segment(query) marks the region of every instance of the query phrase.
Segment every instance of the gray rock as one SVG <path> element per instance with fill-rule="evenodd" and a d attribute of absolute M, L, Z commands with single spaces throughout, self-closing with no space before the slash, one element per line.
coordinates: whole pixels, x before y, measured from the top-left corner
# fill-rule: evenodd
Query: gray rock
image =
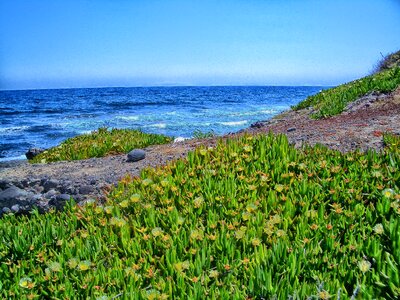
<path fill-rule="evenodd" d="M 32 195 L 32 193 L 27 192 L 17 187 L 13 186 L 10 187 L 0 192 L 0 207 L 10 207 L 15 204 L 19 204 L 28 202 L 28 200 Z"/>
<path fill-rule="evenodd" d="M 57 195 L 55 199 L 58 201 L 63 201 L 65 202 L 70 200 L 71 198 L 71 196 L 67 194 L 59 194 L 61 195 Z"/>
<path fill-rule="evenodd" d="M 51 179 L 46 181 L 45 181 L 42 185 L 44 189 L 45 192 L 46 190 L 46 192 L 52 189 L 54 189 L 58 187 L 59 183 L 59 181 L 57 180 Z"/>
<path fill-rule="evenodd" d="M 50 199 L 58 194 L 58 192 L 56 190 L 52 189 L 50 190 L 46 193 L 42 195 L 47 199 Z"/>
<path fill-rule="evenodd" d="M 7 207 L 3 207 L 2 210 L 3 213 L 6 214 L 13 212 Z"/>
<path fill-rule="evenodd" d="M 3 179 L 4 180 L 0 180 L 0 189 L 3 190 L 4 190 L 12 186 L 12 183 L 7 180 Z"/>
<path fill-rule="evenodd" d="M 79 188 L 79 194 L 86 195 L 93 193 L 95 189 L 94 188 L 93 186 L 89 185 L 84 185 Z"/>
<path fill-rule="evenodd" d="M 72 198 L 69 195 L 65 194 L 61 194 L 52 198 L 48 203 L 48 205 L 53 206 L 58 210 L 62 210 L 64 207 L 67 201 L 68 201 Z"/>
<path fill-rule="evenodd" d="M 296 128 L 294 127 L 290 128 L 289 129 L 288 127 L 287 132 L 292 132 L 296 130 Z"/>
<path fill-rule="evenodd" d="M 263 121 L 259 121 L 250 125 L 251 128 L 261 128 L 265 126 L 264 122 Z"/>
<path fill-rule="evenodd" d="M 12 206 L 11 207 L 11 211 L 14 213 L 18 213 L 20 210 L 20 205 L 16 204 Z"/>
<path fill-rule="evenodd" d="M 145 158 L 145 151 L 141 149 L 135 149 L 131 151 L 127 154 L 127 161 L 130 162 L 134 162 L 139 161 Z"/>
<path fill-rule="evenodd" d="M 45 149 L 39 148 L 29 148 L 29 149 L 25 154 L 26 158 L 29 160 L 33 159 L 36 156 L 41 153 L 45 151 Z"/>
<path fill-rule="evenodd" d="M 39 201 L 41 201 L 45 199 L 44 196 L 45 195 L 40 194 L 36 194 L 32 196 L 29 200 L 29 201 L 32 205 L 36 205 Z"/>

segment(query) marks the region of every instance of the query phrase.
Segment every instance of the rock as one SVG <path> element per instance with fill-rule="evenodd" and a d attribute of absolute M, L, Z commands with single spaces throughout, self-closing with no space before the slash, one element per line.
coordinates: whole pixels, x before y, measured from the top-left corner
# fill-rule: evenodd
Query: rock
<path fill-rule="evenodd" d="M 0 190 L 4 190 L 12 186 L 12 183 L 7 180 L 3 180 L 5 179 L 1 180 L 0 181 Z"/>
<path fill-rule="evenodd" d="M 94 187 L 90 185 L 84 185 L 79 188 L 79 194 L 83 195 L 87 195 L 93 193 L 94 191 Z"/>
<path fill-rule="evenodd" d="M 47 192 L 48 193 L 43 194 L 44 198 L 49 199 L 50 199 L 57 195 L 59 193 L 56 190 L 52 189 Z"/>
<path fill-rule="evenodd" d="M 71 198 L 71 196 L 67 194 L 59 194 L 61 195 L 57 195 L 55 199 L 58 201 L 63 201 L 65 202 L 70 200 Z"/>
<path fill-rule="evenodd" d="M 141 149 L 135 149 L 131 151 L 130 151 L 127 156 L 127 161 L 130 162 L 134 162 L 139 161 L 145 158 L 145 151 Z"/>
<path fill-rule="evenodd" d="M 46 180 L 42 185 L 44 189 L 45 192 L 49 191 L 49 190 L 57 188 L 59 184 L 59 181 L 57 180 L 49 179 L 51 180 Z"/>
<path fill-rule="evenodd" d="M 20 210 L 20 205 L 16 204 L 12 206 L 11 207 L 11 211 L 14 213 L 18 213 Z"/>
<path fill-rule="evenodd" d="M 260 128 L 265 126 L 264 122 L 260 121 L 257 122 L 250 125 L 251 128 Z"/>
<path fill-rule="evenodd" d="M 53 206 L 58 210 L 62 210 L 64 207 L 66 203 L 66 202 L 70 201 L 71 198 L 70 195 L 66 194 L 61 194 L 52 198 L 48 203 L 48 205 Z"/>
<path fill-rule="evenodd" d="M 5 207 L 2 208 L 2 213 L 7 214 L 13 212 L 9 209 L 11 208 Z"/>
<path fill-rule="evenodd" d="M 33 159 L 36 156 L 41 153 L 45 151 L 45 149 L 39 148 L 29 148 L 29 149 L 25 154 L 26 158 L 29 160 Z"/>
<path fill-rule="evenodd" d="M 31 204 L 32 205 L 36 205 L 38 202 L 43 200 L 44 198 L 45 197 L 41 194 L 34 194 L 29 200 L 29 201 Z"/>
<path fill-rule="evenodd" d="M 0 207 L 9 207 L 15 204 L 19 204 L 23 202 L 28 202 L 28 198 L 32 197 L 32 193 L 27 192 L 17 187 L 13 186 L 10 187 L 0 192 Z"/>
<path fill-rule="evenodd" d="M 287 131 L 288 132 L 292 132 L 296 130 L 296 128 L 294 127 L 290 127 L 292 128 L 288 128 Z"/>

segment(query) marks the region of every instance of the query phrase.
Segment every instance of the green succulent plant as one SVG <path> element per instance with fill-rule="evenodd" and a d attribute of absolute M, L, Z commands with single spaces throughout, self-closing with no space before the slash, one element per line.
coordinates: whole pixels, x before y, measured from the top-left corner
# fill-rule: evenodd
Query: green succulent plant
<path fill-rule="evenodd" d="M 219 142 L 215 148 L 200 148 L 181 159 L 161 168 L 144 170 L 140 177 L 126 177 L 108 193 L 108 202 L 102 205 L 91 202 L 82 207 L 71 204 L 62 212 L 52 211 L 41 216 L 36 210 L 29 216 L 5 215 L 0 221 L 0 298 L 33 299 L 49 298 L 72 299 L 192 299 L 272 299 L 338 298 L 343 299 L 397 299 L 400 295 L 400 165 L 400 137 L 385 135 L 386 150 L 381 153 L 370 151 L 343 154 L 320 146 L 308 147 L 298 150 L 289 145 L 286 136 L 246 136 Z"/>

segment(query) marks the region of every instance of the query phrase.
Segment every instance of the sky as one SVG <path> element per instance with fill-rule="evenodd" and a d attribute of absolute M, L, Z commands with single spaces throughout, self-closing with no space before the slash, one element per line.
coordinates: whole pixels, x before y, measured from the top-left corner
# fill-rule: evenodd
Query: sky
<path fill-rule="evenodd" d="M 148 0 L 30 0 L 0 0 L 0 89 L 23 89 L 124 86 L 218 85 L 335 85 L 361 77 L 370 73 L 381 56 L 400 49 L 400 0 L 244 0 L 169 0 L 158 1 Z"/>

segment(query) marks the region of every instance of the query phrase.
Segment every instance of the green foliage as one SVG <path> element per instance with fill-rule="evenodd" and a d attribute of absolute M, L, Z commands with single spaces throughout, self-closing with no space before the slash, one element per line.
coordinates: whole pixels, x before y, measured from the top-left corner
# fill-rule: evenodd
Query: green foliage
<path fill-rule="evenodd" d="M 272 299 L 326 299 L 330 296 L 336 299 L 371 299 L 398 299 L 400 295 L 400 170 L 400 153 L 394 144 L 399 145 L 400 139 L 390 135 L 391 147 L 379 154 L 374 152 L 342 154 L 320 146 L 298 150 L 289 145 L 285 136 L 246 136 L 220 143 L 214 148 L 199 148 L 184 160 L 179 160 L 163 168 L 145 170 L 140 177 L 125 178 L 108 195 L 108 202 L 103 206 L 90 203 L 84 207 L 70 206 L 63 212 L 52 212 L 41 216 L 36 212 L 29 217 L 6 216 L 0 220 L 0 298 L 31 299 L 37 298 L 112 299 L 117 296 L 121 299 Z"/>
<path fill-rule="evenodd" d="M 91 133 L 82 135 L 68 139 L 63 142 L 58 146 L 49 149 L 30 160 L 33 163 L 42 163 L 67 160 L 68 161 L 85 159 L 95 157 L 102 157 L 113 154 L 122 154 L 130 151 L 135 148 L 142 148 L 151 145 L 168 143 L 173 139 L 162 135 L 144 133 L 138 130 L 122 129 L 115 129 L 99 128 L 98 130 Z"/>
<path fill-rule="evenodd" d="M 211 130 L 207 132 L 203 132 L 200 130 L 195 130 L 193 133 L 193 138 L 201 139 L 204 138 L 208 138 L 215 137 L 216 135 L 214 131 L 212 130 Z"/>
<path fill-rule="evenodd" d="M 380 72 L 386 70 L 391 69 L 395 67 L 400 67 L 400 50 L 387 55 L 377 64 L 376 68 L 376 72 Z"/>
<path fill-rule="evenodd" d="M 310 107 L 314 107 L 317 111 L 312 117 L 319 119 L 339 114 L 345 109 L 346 105 L 371 92 L 377 92 L 386 93 L 395 90 L 400 84 L 400 66 L 392 69 L 388 70 L 368 76 L 337 87 L 325 90 L 315 95 L 309 97 L 292 108 L 298 110 Z"/>

